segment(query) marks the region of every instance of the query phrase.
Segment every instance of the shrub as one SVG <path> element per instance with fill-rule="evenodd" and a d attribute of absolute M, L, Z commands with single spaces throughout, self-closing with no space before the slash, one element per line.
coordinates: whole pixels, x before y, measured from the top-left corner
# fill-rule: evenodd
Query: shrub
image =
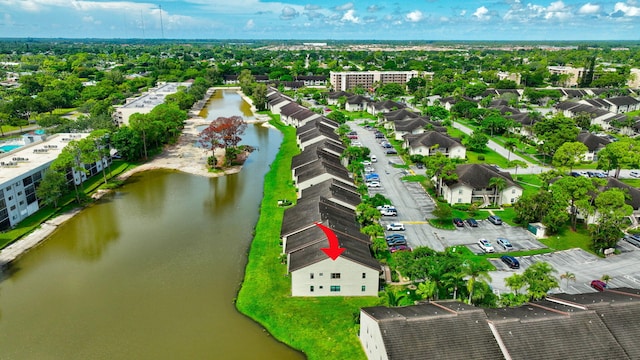
<path fill-rule="evenodd" d="M 485 156 L 483 155 L 478 155 L 477 158 L 479 161 L 483 161 L 485 160 Z"/>

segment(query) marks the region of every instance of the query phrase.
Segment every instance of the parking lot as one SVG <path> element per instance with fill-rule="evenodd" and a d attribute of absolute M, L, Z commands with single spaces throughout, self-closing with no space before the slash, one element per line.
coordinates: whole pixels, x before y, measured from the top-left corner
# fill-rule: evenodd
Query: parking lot
<path fill-rule="evenodd" d="M 496 243 L 496 238 L 501 237 L 508 238 L 514 248 L 510 251 L 522 251 L 545 248 L 527 229 L 505 225 L 495 225 L 486 220 L 491 212 L 482 210 L 477 217 L 478 227 L 471 227 L 466 224 L 453 230 L 445 230 L 431 227 L 425 219 L 433 218 L 431 212 L 436 205 L 418 182 L 402 182 L 401 178 L 410 172 L 397 168 L 393 164 L 402 164 L 401 158 L 395 155 L 388 155 L 376 139 L 373 132 L 354 125 L 352 128 L 357 131 L 361 143 L 370 149 L 378 160 L 372 166 L 380 179 L 380 188 L 369 188 L 370 194 L 380 193 L 390 200 L 397 209 L 397 216 L 382 217 L 380 222 L 384 227 L 391 222 L 402 222 L 407 230 L 400 232 L 406 236 L 408 245 L 412 247 L 426 246 L 437 251 L 442 251 L 447 247 L 458 245 L 465 245 L 472 251 L 479 254 L 483 252 L 477 244 L 478 239 L 485 238 L 491 242 L 497 253 L 507 252 Z M 568 271 L 576 275 L 576 281 L 560 281 L 560 287 L 551 291 L 556 292 L 579 293 L 596 291 L 589 286 L 591 280 L 599 279 L 605 274 L 610 276 L 609 287 L 640 287 L 640 249 L 624 241 L 620 241 L 618 248 L 620 254 L 603 259 L 580 249 L 565 250 L 549 254 L 519 257 L 520 269 L 512 270 L 498 259 L 491 259 L 497 270 L 490 273 L 492 280 L 491 285 L 496 293 L 511 292 L 504 284 L 504 279 L 516 272 L 521 273 L 534 262 L 543 261 L 550 263 L 557 272 L 556 277 Z M 499 210 L 494 213 L 499 216 Z"/>

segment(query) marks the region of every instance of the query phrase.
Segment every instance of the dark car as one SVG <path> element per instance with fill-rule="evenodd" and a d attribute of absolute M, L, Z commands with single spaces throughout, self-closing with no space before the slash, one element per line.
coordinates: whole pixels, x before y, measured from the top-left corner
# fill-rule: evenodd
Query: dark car
<path fill-rule="evenodd" d="M 640 235 L 636 234 L 627 234 L 629 235 L 625 235 L 624 239 L 631 244 L 635 246 L 640 247 Z"/>
<path fill-rule="evenodd" d="M 571 172 L 570 175 L 574 177 L 580 177 L 581 175 L 580 173 L 573 171 L 575 172 Z"/>
<path fill-rule="evenodd" d="M 418 169 L 422 169 L 424 168 L 424 164 L 422 163 L 416 163 L 416 168 Z"/>
<path fill-rule="evenodd" d="M 514 257 L 506 255 L 504 255 L 499 259 L 508 266 L 513 269 L 518 269 L 520 266 L 519 261 Z"/>
<path fill-rule="evenodd" d="M 464 225 L 463 221 L 461 220 L 463 219 L 457 218 L 453 218 L 452 221 L 455 226 L 459 227 L 463 227 Z"/>
<path fill-rule="evenodd" d="M 496 225 L 502 225 L 502 221 L 500 217 L 495 215 L 492 215 L 488 217 L 488 220 L 492 223 Z"/>
<path fill-rule="evenodd" d="M 478 227 L 478 222 L 473 218 L 469 218 L 467 219 L 466 220 L 467 224 L 472 227 Z"/>
<path fill-rule="evenodd" d="M 393 149 L 388 149 L 386 152 L 386 154 L 397 154 L 397 151 L 396 150 L 392 148 Z"/>
<path fill-rule="evenodd" d="M 407 243 L 406 239 L 402 238 L 403 239 L 398 238 L 396 239 L 388 239 L 387 242 L 388 246 L 392 246 L 407 245 Z"/>
<path fill-rule="evenodd" d="M 594 280 L 592 281 L 591 282 L 591 287 L 601 292 L 603 291 L 607 288 L 607 284 L 604 281 L 600 280 Z"/>

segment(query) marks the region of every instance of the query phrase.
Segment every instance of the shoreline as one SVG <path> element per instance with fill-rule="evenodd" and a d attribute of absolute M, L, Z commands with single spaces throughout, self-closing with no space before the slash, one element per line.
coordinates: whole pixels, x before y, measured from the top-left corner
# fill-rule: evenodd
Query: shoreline
<path fill-rule="evenodd" d="M 248 123 L 271 127 L 268 116 L 262 115 L 259 119 L 252 101 L 241 92 L 239 88 L 213 87 L 208 90 L 206 98 L 194 104 L 194 108 L 188 112 L 190 117 L 185 121 L 185 125 L 176 143 L 165 146 L 162 152 L 145 163 L 140 165 L 117 176 L 117 180 L 123 181 L 140 172 L 155 170 L 167 170 L 178 171 L 194 175 L 213 178 L 237 173 L 241 171 L 242 165 L 236 166 L 217 172 L 210 172 L 207 167 L 207 160 L 210 154 L 211 150 L 206 149 L 195 146 L 198 136 L 197 126 L 208 125 L 211 121 L 199 116 L 201 110 L 208 102 L 212 94 L 218 90 L 236 90 L 244 100 L 250 104 L 256 120 L 247 121 Z M 45 240 L 61 225 L 82 211 L 89 204 L 58 215 L 44 222 L 35 230 L 0 250 L 0 273 L 5 272 L 8 267 L 22 255 L 38 245 Z M 91 197 L 96 200 L 113 190 L 97 190 Z M 197 107 L 201 107 L 197 114 L 193 113 Z"/>

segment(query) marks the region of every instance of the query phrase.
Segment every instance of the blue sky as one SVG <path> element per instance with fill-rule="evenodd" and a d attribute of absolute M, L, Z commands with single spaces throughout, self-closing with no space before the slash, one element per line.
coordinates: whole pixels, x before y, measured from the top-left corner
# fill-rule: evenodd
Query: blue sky
<path fill-rule="evenodd" d="M 321 40 L 640 40 L 640 0 L 608 1 L 491 0 L 481 1 L 457 0 L 368 1 L 302 0 L 156 0 L 151 2 L 135 0 L 0 0 L 0 37 L 131 38 L 204 39 L 298 39 Z"/>

